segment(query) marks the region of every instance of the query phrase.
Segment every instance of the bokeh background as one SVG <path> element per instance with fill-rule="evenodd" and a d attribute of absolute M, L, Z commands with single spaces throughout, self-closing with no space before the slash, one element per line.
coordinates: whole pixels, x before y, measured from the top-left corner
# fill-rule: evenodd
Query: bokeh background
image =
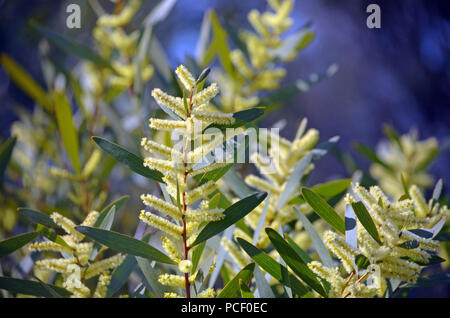
<path fill-rule="evenodd" d="M 296 0 L 295 9 L 292 14 L 298 28 L 311 21 L 316 37 L 314 42 L 306 49 L 301 52 L 297 60 L 289 64 L 285 83 L 308 77 L 311 73 L 323 71 L 332 63 L 340 65 L 337 75 L 323 81 L 304 94 L 298 96 L 264 120 L 262 125 L 270 125 L 281 119 L 286 119 L 286 126 L 281 133 L 289 138 L 293 137 L 299 118 L 308 117 L 310 126 L 319 129 L 323 140 L 338 134 L 341 138 L 339 148 L 352 154 L 356 161 L 364 167 L 368 167 L 368 162 L 353 151 L 352 143 L 356 140 L 373 147 L 383 138 L 382 125 L 389 122 L 399 133 L 406 133 L 412 128 L 417 128 L 422 139 L 435 135 L 443 149 L 431 167 L 432 174 L 443 178 L 446 185 L 450 182 L 449 158 L 450 112 L 450 9 L 448 1 L 427 0 L 373 1 Z M 61 33 L 75 37 L 80 42 L 91 44 L 90 33 L 95 23 L 95 15 L 87 1 L 21 0 L 0 0 L 0 52 L 5 52 L 19 62 L 39 82 L 44 86 L 39 57 L 39 35 L 30 29 L 29 22 L 35 20 Z M 166 20 L 158 25 L 155 32 L 164 47 L 173 68 L 183 61 L 186 54 L 193 56 L 203 16 L 208 8 L 214 8 L 221 18 L 238 27 L 249 27 L 246 14 L 253 8 L 265 10 L 266 2 L 262 0 L 179 0 Z M 19 105 L 31 109 L 34 103 L 11 82 L 4 70 L 0 68 L 0 131 L 1 139 L 9 136 L 11 123 L 17 119 L 14 110 Z M 312 178 L 313 183 L 347 174 L 340 162 L 332 156 L 327 156 L 317 164 Z M 65 8 L 70 3 L 79 3 L 82 9 L 82 30 L 70 30 L 65 27 Z M 366 24 L 366 6 L 372 2 L 381 6 L 381 29 L 367 29 Z M 450 285 L 418 290 L 410 296 L 450 296 Z M 65 56 L 65 62 L 72 66 L 77 60 Z M 158 1 L 146 1 L 146 6 L 153 7 Z M 108 7 L 109 1 L 100 0 L 103 6 Z M 449 193 L 447 185 L 446 192 L 448 198 Z"/>

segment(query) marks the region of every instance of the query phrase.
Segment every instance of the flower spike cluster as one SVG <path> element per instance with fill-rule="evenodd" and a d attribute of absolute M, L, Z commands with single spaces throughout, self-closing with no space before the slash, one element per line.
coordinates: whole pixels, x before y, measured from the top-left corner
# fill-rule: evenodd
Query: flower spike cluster
<path fill-rule="evenodd" d="M 345 199 L 349 205 L 360 200 L 368 211 L 376 227 L 382 244 L 377 243 L 374 239 L 358 221 L 357 228 L 357 247 L 350 246 L 344 237 L 332 231 L 327 231 L 323 236 L 323 240 L 328 249 L 339 259 L 344 270 L 339 273 L 338 268 L 327 268 L 318 262 L 312 262 L 307 265 L 318 275 L 331 283 L 333 297 L 363 297 L 382 296 L 386 288 L 386 279 L 396 279 L 403 282 L 415 282 L 421 270 L 421 266 L 429 261 L 433 254 L 439 250 L 439 242 L 433 239 L 448 216 L 448 208 L 430 200 L 428 205 L 424 204 L 425 200 L 415 184 L 410 188 L 411 198 L 394 202 L 377 186 L 373 186 L 367 189 L 355 183 L 352 187 L 353 195 L 347 194 Z M 354 269 L 357 255 L 363 255 L 371 264 L 367 270 L 358 272 Z M 424 237 L 418 234 L 417 229 L 436 234 Z M 364 275 L 364 280 L 360 278 Z"/>
<path fill-rule="evenodd" d="M 152 91 L 152 95 L 158 104 L 167 112 L 171 114 L 178 119 L 162 119 L 150 118 L 150 128 L 157 130 L 168 131 L 179 134 L 182 138 L 178 146 L 169 147 L 143 137 L 141 145 L 152 155 L 144 159 L 144 166 L 162 172 L 165 186 L 171 198 L 171 202 L 163 200 L 151 194 L 143 194 L 141 198 L 147 209 L 141 211 L 139 218 L 146 223 L 160 230 L 166 234 L 162 239 L 162 246 L 172 260 L 177 263 L 180 274 L 167 274 L 160 275 L 158 280 L 161 284 L 176 288 L 186 289 L 185 296 L 190 297 L 190 285 L 194 282 L 197 272 L 192 272 L 192 264 L 190 252 L 190 246 L 195 240 L 200 231 L 202 223 L 223 219 L 223 209 L 209 206 L 209 197 L 216 189 L 215 182 L 209 181 L 198 185 L 193 176 L 219 168 L 223 163 L 210 163 L 198 169 L 196 166 L 204 156 L 224 142 L 224 138 L 215 138 L 211 141 L 211 136 L 203 133 L 203 129 L 212 124 L 230 124 L 234 122 L 232 115 L 206 111 L 210 102 L 218 93 L 218 86 L 214 83 L 197 92 L 198 81 L 182 64 L 175 71 L 185 93 L 185 98 L 172 96 L 157 88 Z M 212 296 L 215 291 L 209 290 L 196 296 Z M 179 294 L 170 292 L 164 296 L 168 297 L 175 297 Z"/>
<path fill-rule="evenodd" d="M 293 8 L 294 4 L 294 0 L 269 0 L 268 3 L 272 11 L 269 11 L 261 13 L 257 10 L 252 10 L 248 15 L 248 20 L 255 32 L 242 31 L 239 35 L 246 46 L 248 53 L 248 59 L 243 51 L 239 49 L 233 50 L 230 55 L 231 61 L 236 70 L 235 77 L 229 77 L 224 74 L 219 74 L 218 78 L 223 86 L 222 105 L 226 111 L 235 111 L 254 107 L 259 101 L 257 94 L 258 91 L 267 90 L 273 90 L 278 88 L 281 81 L 286 75 L 286 70 L 281 67 L 275 67 L 274 64 L 278 61 L 289 61 L 295 58 L 300 48 L 293 47 L 288 49 L 281 49 L 289 41 L 286 39 L 282 39 L 282 35 L 292 27 L 293 21 L 289 16 Z M 277 52 L 281 50 L 283 51 L 282 56 Z M 313 34 L 307 32 L 304 34 Z"/>
<path fill-rule="evenodd" d="M 102 298 L 106 297 L 107 288 L 110 282 L 110 271 L 120 265 L 125 256 L 121 254 L 117 254 L 106 259 L 90 261 L 90 257 L 93 247 L 93 243 L 89 242 L 83 242 L 85 236 L 76 230 L 74 222 L 56 212 L 50 215 L 54 222 L 60 226 L 67 234 L 60 237 L 66 242 L 67 246 L 48 241 L 31 243 L 28 247 L 30 251 L 42 251 L 57 252 L 62 254 L 63 258 L 49 258 L 36 261 L 35 265 L 35 269 L 53 271 L 61 274 L 63 278 L 63 287 L 72 293 L 72 297 L 80 297 L 85 298 L 89 297 Z M 93 226 L 100 214 L 93 210 L 80 225 L 85 226 Z M 96 289 L 93 293 L 86 284 L 86 280 L 90 279 L 99 275 Z"/>

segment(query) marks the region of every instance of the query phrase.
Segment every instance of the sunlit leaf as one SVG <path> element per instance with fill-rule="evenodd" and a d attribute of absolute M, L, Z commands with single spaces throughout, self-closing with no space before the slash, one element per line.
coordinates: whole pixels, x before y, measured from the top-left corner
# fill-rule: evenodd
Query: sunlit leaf
<path fill-rule="evenodd" d="M 245 267 L 238 273 L 236 275 L 232 280 L 228 282 L 217 296 L 217 298 L 237 298 L 241 296 L 239 283 L 240 279 L 244 284 L 248 284 L 252 277 L 255 265 L 253 262 Z"/>

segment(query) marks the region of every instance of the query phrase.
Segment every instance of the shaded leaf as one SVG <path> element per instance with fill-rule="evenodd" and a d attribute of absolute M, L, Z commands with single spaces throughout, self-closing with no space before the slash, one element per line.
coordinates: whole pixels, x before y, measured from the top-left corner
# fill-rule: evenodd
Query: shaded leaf
<path fill-rule="evenodd" d="M 6 169 L 11 157 L 13 150 L 14 147 L 16 143 L 17 137 L 12 137 L 14 138 L 10 138 L 6 141 L 0 146 L 0 187 L 4 186 L 3 185 L 3 180 L 5 172 Z"/>
<path fill-rule="evenodd" d="M 135 257 L 132 255 L 127 255 L 126 257 L 119 266 L 115 268 L 111 276 L 111 280 L 108 288 L 106 297 L 109 298 L 113 296 L 127 281 L 132 272 L 135 268 L 137 263 Z"/>
<path fill-rule="evenodd" d="M 370 265 L 370 261 L 363 255 L 362 254 L 358 254 L 355 258 L 355 262 L 358 269 L 359 270 L 365 270 Z"/>
<path fill-rule="evenodd" d="M 98 137 L 91 137 L 97 144 L 100 148 L 113 157 L 113 158 L 129 167 L 131 170 L 147 178 L 152 179 L 159 182 L 163 182 L 162 177 L 163 176 L 161 172 L 144 167 L 143 159 L 125 149 L 120 146 L 105 139 Z"/>
<path fill-rule="evenodd" d="M 25 219 L 33 224 L 41 224 L 47 227 L 53 228 L 57 228 L 59 227 L 50 217 L 50 216 L 42 212 L 26 208 L 19 208 L 18 210 L 19 216 L 21 216 L 25 218 Z"/>
<path fill-rule="evenodd" d="M 229 207 L 223 212 L 224 218 L 219 221 L 209 222 L 202 230 L 195 241 L 191 246 L 194 246 L 220 233 L 230 226 L 234 224 L 256 208 L 266 197 L 268 193 L 264 193 L 256 193 L 245 198 L 235 203 Z"/>
<path fill-rule="evenodd" d="M 238 273 L 236 275 L 232 280 L 228 282 L 217 296 L 217 298 L 237 298 L 241 296 L 239 283 L 240 279 L 244 284 L 248 284 L 252 277 L 255 265 L 253 262 L 245 267 Z"/>
<path fill-rule="evenodd" d="M 34 296 L 39 297 L 51 297 L 53 296 L 46 287 L 42 286 L 43 283 L 33 281 L 7 277 L 0 277 L 0 289 L 4 289 L 16 294 L 22 294 Z M 49 287 L 56 291 L 60 296 L 67 297 L 71 295 L 71 293 L 65 289 L 54 285 L 49 285 Z"/>
<path fill-rule="evenodd" d="M 128 201 L 129 197 L 128 195 L 125 195 L 114 201 L 109 204 L 100 211 L 100 214 L 96 221 L 94 225 L 94 227 L 99 227 L 100 225 L 108 214 L 113 206 L 115 206 L 115 210 L 117 211 Z"/>
<path fill-rule="evenodd" d="M 0 242 L 0 258 L 1 258 L 19 249 L 36 238 L 39 234 L 36 232 L 31 232 L 19 235 L 7 239 Z"/>
<path fill-rule="evenodd" d="M 242 298 L 255 298 L 253 293 L 245 282 L 241 279 L 239 279 L 239 283 L 240 293 Z"/>
<path fill-rule="evenodd" d="M 376 242 L 381 245 L 383 244 L 380 239 L 377 228 L 376 227 L 369 213 L 364 205 L 360 200 L 359 202 L 353 203 L 352 204 L 353 209 L 359 221 L 360 221 L 363 226 Z"/>

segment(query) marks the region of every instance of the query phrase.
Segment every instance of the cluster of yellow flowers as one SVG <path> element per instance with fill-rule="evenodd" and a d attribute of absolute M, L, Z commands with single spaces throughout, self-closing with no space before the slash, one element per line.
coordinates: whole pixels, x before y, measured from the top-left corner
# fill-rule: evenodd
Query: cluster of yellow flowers
<path fill-rule="evenodd" d="M 283 228 L 288 223 L 296 219 L 297 217 L 289 201 L 298 194 L 294 191 L 287 197 L 282 197 L 289 179 L 295 168 L 299 163 L 317 143 L 319 139 L 319 134 L 318 130 L 312 128 L 305 132 L 305 125 L 300 125 L 295 138 L 292 142 L 280 136 L 266 135 L 262 134 L 260 138 L 275 144 L 273 138 L 277 138 L 278 147 L 271 147 L 268 152 L 267 156 L 260 153 L 253 153 L 250 160 L 254 162 L 260 173 L 264 178 L 251 174 L 246 177 L 245 181 L 249 186 L 270 194 L 267 199 L 270 202 L 264 201 L 245 217 L 244 221 L 249 228 L 253 231 L 261 230 L 256 245 L 258 248 L 265 249 L 269 246 L 270 241 L 264 229 L 269 227 L 277 231 L 279 227 Z M 247 255 L 231 241 L 227 241 L 224 237 L 222 244 L 236 264 L 242 267 L 248 264 L 250 260 Z M 233 234 L 235 238 L 239 237 L 252 243 L 252 237 L 239 228 L 236 228 Z M 314 163 L 308 162 L 303 175 L 308 174 L 314 167 Z M 275 256 L 278 254 L 275 249 L 270 255 Z M 261 220 L 263 216 L 262 227 L 258 230 Z M 296 235 L 301 235 L 299 231 Z"/>
<path fill-rule="evenodd" d="M 98 18 L 97 25 L 93 31 L 93 35 L 99 47 L 101 56 L 107 60 L 112 60 L 112 64 L 115 74 L 108 69 L 99 70 L 93 63 L 86 63 L 86 69 L 89 80 L 93 88 L 94 96 L 101 96 L 104 92 L 105 82 L 112 88 L 120 90 L 131 87 L 135 79 L 137 70 L 132 58 L 138 49 L 139 31 L 137 30 L 129 34 L 124 30 L 139 10 L 142 4 L 142 0 L 131 0 L 124 8 L 118 8 L 116 13 L 103 15 Z M 142 82 L 148 81 L 154 74 L 154 68 L 149 62 L 144 60 L 139 67 L 140 74 Z"/>
<path fill-rule="evenodd" d="M 396 279 L 400 281 L 413 282 L 417 279 L 421 269 L 420 264 L 426 264 L 432 256 L 439 248 L 439 242 L 433 239 L 444 224 L 449 212 L 447 206 L 441 206 L 432 199 L 427 203 L 417 186 L 413 185 L 409 190 L 411 198 L 395 202 L 391 201 L 378 186 L 373 186 L 368 190 L 356 183 L 352 188 L 353 195 L 347 194 L 346 200 L 349 205 L 360 200 L 367 209 L 376 227 L 382 244 L 378 243 L 365 229 L 358 221 L 357 226 L 357 246 L 353 246 L 337 233 L 330 231 L 324 233 L 323 240 L 328 249 L 339 259 L 342 265 L 342 271 L 337 268 L 327 268 L 319 262 L 312 262 L 307 265 L 318 275 L 330 283 L 332 297 L 365 297 L 382 296 L 386 289 L 386 279 Z M 370 266 L 359 273 L 355 262 L 358 255 L 363 255 L 370 262 Z"/>
<path fill-rule="evenodd" d="M 402 177 L 405 183 L 409 186 L 413 184 L 417 185 L 421 190 L 430 187 L 433 183 L 433 177 L 425 170 L 438 151 L 438 144 L 436 138 L 431 138 L 421 141 L 418 140 L 417 132 L 413 131 L 408 134 L 399 137 L 398 142 L 391 140 L 386 143 L 380 145 L 377 155 L 391 168 L 391 170 L 375 162 L 370 168 L 371 175 L 377 180 L 381 188 L 394 197 L 398 197 L 403 194 Z"/>
<path fill-rule="evenodd" d="M 59 252 L 64 257 L 60 258 L 46 258 L 35 262 L 35 270 L 40 271 L 53 271 L 61 274 L 63 279 L 62 286 L 72 293 L 72 297 L 87 297 L 104 298 L 111 278 L 110 271 L 120 265 L 125 256 L 121 254 L 117 254 L 108 258 L 101 260 L 94 259 L 91 262 L 90 257 L 93 247 L 93 242 L 83 242 L 85 236 L 76 230 L 74 222 L 56 212 L 50 215 L 54 222 L 60 226 L 67 234 L 60 237 L 67 244 L 65 245 L 51 241 L 46 241 L 33 243 L 28 246 L 30 251 L 40 251 Z M 100 214 L 93 210 L 80 225 L 85 226 L 93 226 Z M 97 284 L 93 293 L 87 285 L 85 281 L 97 276 L 99 276 Z"/>
<path fill-rule="evenodd" d="M 162 131 L 170 131 L 181 136 L 180 147 L 169 147 L 143 137 L 141 145 L 153 155 L 144 159 L 144 166 L 159 171 L 164 175 L 165 188 L 170 196 L 172 202 L 168 202 L 150 194 L 140 196 L 145 205 L 152 208 L 165 216 L 161 216 L 147 210 L 142 210 L 139 216 L 141 220 L 165 233 L 167 237 L 162 237 L 162 246 L 167 253 L 178 265 L 178 269 L 182 275 L 170 274 L 160 275 L 158 280 L 161 284 L 177 288 L 186 288 L 185 296 L 190 297 L 190 286 L 195 280 L 197 272 L 192 272 L 192 263 L 190 253 L 190 246 L 198 236 L 202 222 L 216 221 L 223 218 L 223 209 L 212 206 L 208 198 L 216 189 L 215 183 L 211 180 L 199 185 L 193 177 L 221 167 L 226 163 L 211 163 L 198 169 L 196 165 L 201 162 L 203 157 L 224 142 L 224 138 L 215 138 L 211 140 L 211 135 L 203 133 L 203 129 L 210 124 L 230 124 L 234 122 L 232 115 L 206 111 L 210 101 L 218 92 L 218 86 L 214 83 L 198 92 L 199 81 L 181 64 L 177 69 L 176 73 L 188 98 L 175 97 L 167 94 L 159 89 L 153 89 L 152 95 L 160 106 L 177 119 L 164 119 L 150 118 L 150 128 Z M 214 296 L 214 291 L 209 289 L 197 294 L 197 297 Z M 165 293 L 165 297 L 177 297 L 178 293 Z M 198 207 L 192 206 L 202 199 Z"/>
<path fill-rule="evenodd" d="M 221 97 L 221 102 L 222 106 L 225 111 L 236 111 L 253 107 L 260 101 L 256 93 L 263 90 L 273 90 L 279 87 L 280 82 L 286 76 L 286 70 L 281 67 L 274 67 L 275 61 L 290 61 L 296 57 L 298 50 L 295 45 L 288 45 L 288 39 L 282 39 L 282 34 L 292 27 L 293 21 L 289 16 L 293 8 L 294 4 L 294 0 L 269 0 L 268 2 L 273 11 L 261 13 L 256 10 L 252 10 L 248 15 L 248 19 L 256 33 L 246 31 L 242 31 L 239 35 L 245 44 L 248 52 L 249 62 L 242 50 L 238 49 L 233 50 L 230 55 L 231 60 L 237 72 L 234 77 L 223 74 L 218 74 L 218 80 L 220 81 L 223 93 Z M 278 50 L 284 50 L 283 54 L 277 54 Z"/>

